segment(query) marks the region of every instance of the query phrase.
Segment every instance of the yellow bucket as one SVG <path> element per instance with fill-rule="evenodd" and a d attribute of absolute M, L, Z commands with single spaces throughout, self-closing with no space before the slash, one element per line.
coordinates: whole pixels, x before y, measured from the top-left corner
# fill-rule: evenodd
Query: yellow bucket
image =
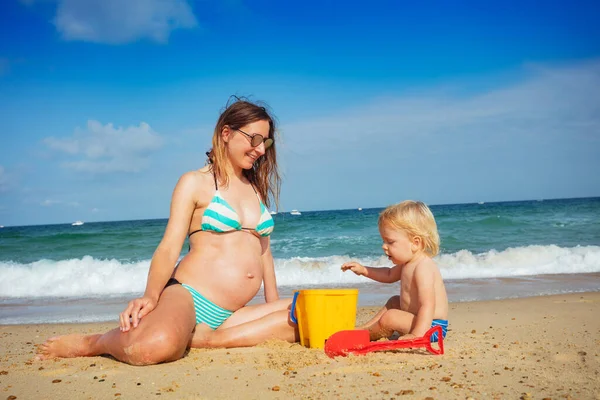
<path fill-rule="evenodd" d="M 306 347 L 323 349 L 326 341 L 334 333 L 341 330 L 355 329 L 358 289 L 312 289 L 295 291 L 290 314 L 292 321 L 298 324 L 301 344 Z"/>

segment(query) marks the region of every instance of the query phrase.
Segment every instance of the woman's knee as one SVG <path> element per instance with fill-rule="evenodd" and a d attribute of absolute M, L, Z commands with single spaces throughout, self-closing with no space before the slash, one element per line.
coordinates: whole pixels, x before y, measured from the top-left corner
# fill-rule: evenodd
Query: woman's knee
<path fill-rule="evenodd" d="M 164 362 L 177 360 L 183 356 L 187 347 L 185 338 L 180 337 L 175 329 L 145 329 L 136 335 L 132 335 L 124 344 L 123 350 L 126 356 L 127 362 L 133 365 L 150 365 Z"/>

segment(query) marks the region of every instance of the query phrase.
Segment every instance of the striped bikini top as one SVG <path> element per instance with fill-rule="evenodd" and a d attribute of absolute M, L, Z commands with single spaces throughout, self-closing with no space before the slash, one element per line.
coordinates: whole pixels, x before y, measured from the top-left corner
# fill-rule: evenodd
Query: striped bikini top
<path fill-rule="evenodd" d="M 274 230 L 274 221 L 266 207 L 257 195 L 260 207 L 261 216 L 255 229 L 251 228 L 242 227 L 239 215 L 227 202 L 221 195 L 217 183 L 216 176 L 214 176 L 215 180 L 215 187 L 216 191 L 214 196 L 204 212 L 201 222 L 201 228 L 190 233 L 189 236 L 200 231 L 206 231 L 222 233 L 244 230 L 255 231 L 259 235 L 263 237 L 269 236 Z"/>

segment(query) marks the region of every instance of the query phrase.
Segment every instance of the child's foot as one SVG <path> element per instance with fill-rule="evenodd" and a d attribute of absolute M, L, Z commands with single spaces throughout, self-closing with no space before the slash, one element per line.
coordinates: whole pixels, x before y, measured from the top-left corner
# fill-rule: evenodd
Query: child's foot
<path fill-rule="evenodd" d="M 393 335 L 394 331 L 390 329 L 383 328 L 382 326 L 378 324 L 374 324 L 374 325 L 368 328 L 370 336 L 370 340 L 372 341 L 376 341 L 380 339 L 384 338 L 388 339 Z"/>
<path fill-rule="evenodd" d="M 86 335 L 74 334 L 72 335 L 58 336 L 47 339 L 46 342 L 38 346 L 38 353 L 35 358 L 38 360 L 45 360 L 58 357 L 65 358 L 88 356 L 92 355 L 91 350 L 92 345 L 100 335 Z"/>

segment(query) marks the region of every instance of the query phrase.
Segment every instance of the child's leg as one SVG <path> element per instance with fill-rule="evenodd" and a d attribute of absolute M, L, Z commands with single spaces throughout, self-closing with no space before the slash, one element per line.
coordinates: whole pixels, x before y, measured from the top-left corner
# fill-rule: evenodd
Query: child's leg
<path fill-rule="evenodd" d="M 400 309 L 400 297 L 397 295 L 389 298 L 384 307 L 373 316 L 367 323 L 355 328 L 358 329 L 370 330 L 370 327 L 378 321 L 383 315 L 387 311 L 391 309 Z"/>
<path fill-rule="evenodd" d="M 378 322 L 381 318 L 388 310 L 393 309 L 399 309 L 400 307 L 399 296 L 397 295 L 389 298 L 385 305 L 367 322 L 361 325 L 356 327 L 355 329 L 366 330 L 371 330 Z"/>
<path fill-rule="evenodd" d="M 371 340 L 377 340 L 384 337 L 386 338 L 390 338 L 396 330 L 402 335 L 409 333 L 411 331 L 415 316 L 413 314 L 397 309 L 388 309 L 381 317 L 378 321 L 369 328 Z"/>
<path fill-rule="evenodd" d="M 391 297 L 383 308 L 370 320 L 365 324 L 356 329 L 365 329 L 370 331 L 371 340 L 377 340 L 384 337 L 388 338 L 393 335 L 394 331 L 397 331 L 403 334 L 410 332 L 414 316 L 415 315 L 400 310 L 400 296 L 396 295 Z"/>

